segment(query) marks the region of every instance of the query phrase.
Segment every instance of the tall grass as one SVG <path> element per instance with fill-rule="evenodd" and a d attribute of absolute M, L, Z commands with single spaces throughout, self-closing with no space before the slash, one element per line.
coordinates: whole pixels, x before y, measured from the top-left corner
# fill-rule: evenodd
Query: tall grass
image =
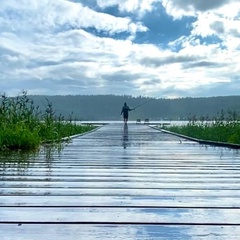
<path fill-rule="evenodd" d="M 0 110 L 0 150 L 11 149 L 20 149 L 29 150 L 38 148 L 43 142 L 56 141 L 60 141 L 64 137 L 68 137 L 75 134 L 79 134 L 93 129 L 95 127 L 90 125 L 86 126 L 82 126 L 72 121 L 72 116 L 67 121 L 61 116 L 56 116 L 52 105 L 46 98 L 47 102 L 45 112 L 41 112 L 38 106 L 36 107 L 31 99 L 27 96 L 27 92 L 23 91 L 20 96 L 14 97 L 7 97 L 5 93 L 1 95 Z"/>
<path fill-rule="evenodd" d="M 172 126 L 164 127 L 164 129 L 177 133 L 191 137 L 204 140 L 215 141 L 221 142 L 228 143 L 240 144 L 240 127 L 239 114 L 234 111 L 228 111 L 226 114 L 223 110 L 219 113 L 211 121 L 206 117 L 201 117 L 197 118 L 196 116 L 192 116 L 189 120 L 188 125 L 178 126 Z"/>

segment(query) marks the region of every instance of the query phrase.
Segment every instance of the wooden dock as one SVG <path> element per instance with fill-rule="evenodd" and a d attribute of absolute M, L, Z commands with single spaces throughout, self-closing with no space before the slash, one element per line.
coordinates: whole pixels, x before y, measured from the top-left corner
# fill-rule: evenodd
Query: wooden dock
<path fill-rule="evenodd" d="M 147 125 L 131 124 L 127 126 L 120 124 L 108 124 L 98 130 L 74 139 L 62 149 L 43 148 L 38 155 L 1 156 L 0 164 L 0 240 L 55 240 L 101 239 L 105 240 L 130 239 L 148 240 L 165 239 L 175 240 L 202 239 L 217 239 L 236 240 L 240 239 L 240 150 L 203 145 L 158 131 Z"/>

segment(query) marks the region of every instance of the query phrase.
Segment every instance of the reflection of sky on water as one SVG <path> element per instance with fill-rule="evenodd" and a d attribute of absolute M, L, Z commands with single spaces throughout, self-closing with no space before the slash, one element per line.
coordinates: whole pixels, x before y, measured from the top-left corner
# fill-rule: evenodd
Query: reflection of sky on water
<path fill-rule="evenodd" d="M 179 227 L 163 225 L 146 225 L 144 226 L 135 227 L 138 229 L 137 234 L 134 239 L 141 239 L 145 240 L 154 239 L 175 240 L 176 239 L 189 240 L 193 238 L 187 234 L 186 231 L 186 227 L 179 228 Z"/>
<path fill-rule="evenodd" d="M 128 239 L 155 240 L 159 239 L 164 240 L 174 240 L 178 239 L 185 240 L 202 240 L 200 239 L 207 240 L 237 240 L 239 235 L 239 231 L 236 227 L 226 226 L 180 226 L 174 226 L 168 225 L 158 226 L 148 225 L 144 227 L 136 227 L 138 230 L 137 235 Z"/>
<path fill-rule="evenodd" d="M 104 235 L 104 239 L 127 240 L 174 240 L 178 239 L 187 240 L 194 239 L 186 233 L 184 232 L 187 232 L 188 228 L 184 226 L 180 228 L 175 226 L 170 226 L 164 225 L 166 226 L 156 225 L 144 225 L 140 226 L 136 225 L 125 225 L 121 226 L 108 226 L 110 227 L 99 226 L 97 230 L 100 234 L 101 235 L 98 239 L 102 240 Z M 91 238 L 86 238 L 90 240 L 93 239 L 97 239 L 95 237 L 88 236 Z"/>
<path fill-rule="evenodd" d="M 149 220 L 154 219 L 157 214 L 160 213 L 160 218 L 156 218 L 163 224 L 155 225 L 147 224 L 139 226 L 136 225 L 131 227 L 136 229 L 136 235 L 128 239 L 170 239 L 168 240 L 177 239 L 188 240 L 192 239 L 195 240 L 201 239 L 222 240 L 237 239 L 239 235 L 239 227 L 229 226 L 224 226 L 225 222 L 234 222 L 234 215 L 230 216 L 227 211 L 222 212 L 221 210 L 217 210 L 211 211 L 203 209 L 191 210 L 193 209 L 180 209 L 182 208 L 174 209 L 148 209 L 130 209 L 130 211 L 139 212 L 144 212 L 144 218 L 149 219 Z M 216 226 L 192 225 L 189 226 L 185 225 L 181 225 L 183 222 L 192 224 L 193 223 L 211 223 L 216 222 Z M 175 216 L 172 218 L 177 220 L 174 222 L 178 224 L 175 225 L 173 224 L 169 224 L 171 221 L 164 220 L 171 218 L 171 213 Z M 220 215 L 220 223 L 223 219 L 222 223 L 223 225 L 217 225 Z M 138 222 L 145 221 L 140 218 L 138 219 L 133 219 Z M 236 218 L 236 222 L 240 221 Z M 164 221 L 168 223 L 164 225 Z M 226 219 L 230 217 L 230 220 Z M 225 217 L 226 221 L 223 221 Z"/>

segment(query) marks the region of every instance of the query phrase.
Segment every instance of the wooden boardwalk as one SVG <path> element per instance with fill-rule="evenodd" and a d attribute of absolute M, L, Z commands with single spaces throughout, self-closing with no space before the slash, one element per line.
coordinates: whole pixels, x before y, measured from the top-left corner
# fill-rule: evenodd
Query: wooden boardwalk
<path fill-rule="evenodd" d="M 18 156 L 1 156 L 0 175 L 0 240 L 51 240 L 104 239 L 139 239 L 143 240 L 166 239 L 174 240 L 179 239 L 217 239 L 236 240 L 240 238 L 240 151 L 203 145 L 160 132 L 146 125 L 129 124 L 127 128 L 120 124 L 106 125 L 94 132 L 76 138 L 62 149 L 43 148 L 38 156 L 27 156 L 24 161 Z"/>

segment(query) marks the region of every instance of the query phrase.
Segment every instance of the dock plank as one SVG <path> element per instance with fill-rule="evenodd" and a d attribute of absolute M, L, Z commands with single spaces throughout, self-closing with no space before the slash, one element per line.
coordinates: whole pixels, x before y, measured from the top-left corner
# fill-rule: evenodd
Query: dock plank
<path fill-rule="evenodd" d="M 41 225 L 37 224 L 31 225 L 33 224 L 2 224 L 0 227 L 1 240 L 18 240 L 29 239 L 29 233 L 32 232 L 31 239 L 38 240 L 46 239 L 71 240 L 85 239 L 112 240 L 116 239 L 121 240 L 131 239 L 138 240 L 164 240 L 168 239 L 175 240 L 205 239 L 218 240 L 226 239 L 231 240 L 235 240 L 239 238 L 239 228 L 234 226 L 189 226 L 185 225 L 181 226 L 171 225 L 136 225 L 102 225 L 86 224 L 82 225 L 78 224 L 47 224 Z"/>
<path fill-rule="evenodd" d="M 132 208 L 128 207 L 122 208 L 110 207 L 93 207 L 89 208 L 85 207 L 29 207 L 23 207 L 19 208 L 11 207 L 1 207 L 0 223 L 57 223 L 102 224 L 156 224 L 160 225 L 164 224 L 181 225 L 239 225 L 240 219 L 240 209 L 225 209 L 193 208 L 143 208 L 145 207 L 137 208 Z"/>
<path fill-rule="evenodd" d="M 134 197 L 128 196 L 78 196 L 60 196 L 43 196 L 39 197 L 27 195 L 19 196 L 21 195 L 14 195 L 10 197 L 8 196 L 0 196 L 0 206 L 8 207 L 27 206 L 50 206 L 63 207 L 73 206 L 80 207 L 78 206 L 89 207 L 132 207 L 152 207 L 181 208 L 240 208 L 240 203 L 239 198 L 232 196 L 222 196 L 224 197 L 216 196 L 212 197 L 212 196 L 177 196 L 138 196 Z"/>

